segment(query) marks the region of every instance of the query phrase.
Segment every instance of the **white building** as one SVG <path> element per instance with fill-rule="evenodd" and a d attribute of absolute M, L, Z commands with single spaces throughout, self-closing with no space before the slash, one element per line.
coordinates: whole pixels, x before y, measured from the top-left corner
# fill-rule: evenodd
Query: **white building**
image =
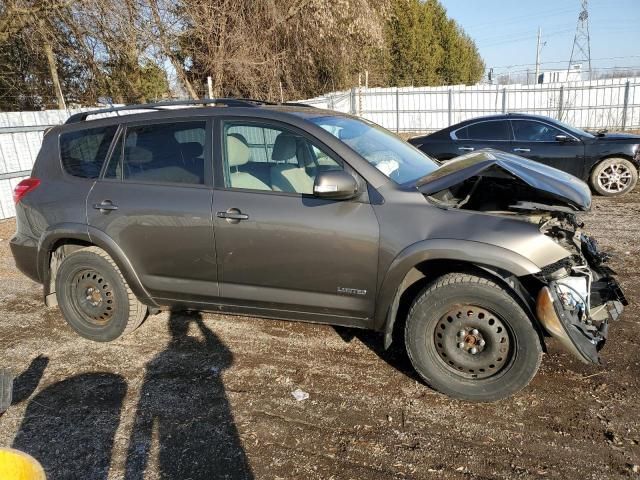
<path fill-rule="evenodd" d="M 539 76 L 537 83 L 542 84 L 582 81 L 582 75 L 581 64 L 575 64 L 577 65 L 572 65 L 570 69 L 556 70 L 542 72 Z"/>

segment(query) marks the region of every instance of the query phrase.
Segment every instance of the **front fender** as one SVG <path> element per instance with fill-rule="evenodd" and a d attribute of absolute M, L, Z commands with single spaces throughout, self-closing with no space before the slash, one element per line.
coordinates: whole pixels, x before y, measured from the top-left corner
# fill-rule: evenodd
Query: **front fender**
<path fill-rule="evenodd" d="M 398 293 L 398 289 L 402 284 L 407 274 L 416 266 L 426 261 L 439 260 L 447 260 L 491 267 L 506 271 L 518 277 L 538 273 L 541 269 L 529 259 L 511 250 L 493 245 L 476 241 L 448 239 L 430 239 L 415 243 L 404 249 L 393 261 L 388 269 L 381 286 L 376 304 L 374 323 L 376 331 L 384 329 L 388 314 Z"/>

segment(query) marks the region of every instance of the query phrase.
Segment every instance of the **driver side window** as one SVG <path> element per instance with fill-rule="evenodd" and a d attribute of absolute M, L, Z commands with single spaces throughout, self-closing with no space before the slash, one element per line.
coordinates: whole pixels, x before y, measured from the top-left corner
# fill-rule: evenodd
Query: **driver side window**
<path fill-rule="evenodd" d="M 312 195 L 315 178 L 318 172 L 329 170 L 343 170 L 341 164 L 306 138 L 292 131 L 266 125 L 234 123 L 224 124 L 223 152 L 225 185 L 227 188 L 261 190 Z"/>
<path fill-rule="evenodd" d="M 515 141 L 536 142 L 548 142 L 555 141 L 557 135 L 565 135 L 565 133 L 547 124 L 541 122 L 525 120 L 516 120 L 512 122 L 514 133 Z"/>

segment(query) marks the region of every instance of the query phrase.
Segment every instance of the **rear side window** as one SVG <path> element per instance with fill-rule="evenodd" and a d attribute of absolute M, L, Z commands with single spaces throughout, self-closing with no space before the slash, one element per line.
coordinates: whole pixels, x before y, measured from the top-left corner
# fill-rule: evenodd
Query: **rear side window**
<path fill-rule="evenodd" d="M 501 141 L 509 141 L 511 137 L 510 128 L 508 121 L 489 121 L 485 122 L 481 122 L 470 125 L 455 132 L 457 138 L 463 140 L 478 140 Z"/>
<path fill-rule="evenodd" d="M 133 181 L 159 183 L 204 184 L 205 170 L 205 153 L 206 121 L 154 124 L 128 127 L 124 136 L 119 139 L 104 177 Z"/>
<path fill-rule="evenodd" d="M 81 130 L 62 134 L 60 137 L 60 154 L 63 168 L 69 174 L 77 177 L 93 179 L 98 177 L 112 141 L 118 126 L 110 126 L 99 128 Z"/>

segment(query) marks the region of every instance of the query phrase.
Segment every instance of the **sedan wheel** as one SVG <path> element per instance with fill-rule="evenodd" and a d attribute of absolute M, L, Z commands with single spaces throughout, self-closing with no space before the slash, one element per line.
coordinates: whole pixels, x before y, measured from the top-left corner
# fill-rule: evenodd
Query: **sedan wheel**
<path fill-rule="evenodd" d="M 606 196 L 614 196 L 623 194 L 633 189 L 638 179 L 638 172 L 636 167 L 628 160 L 621 158 L 611 158 L 603 161 L 595 167 L 591 177 L 591 183 L 593 188 L 600 194 Z"/>

